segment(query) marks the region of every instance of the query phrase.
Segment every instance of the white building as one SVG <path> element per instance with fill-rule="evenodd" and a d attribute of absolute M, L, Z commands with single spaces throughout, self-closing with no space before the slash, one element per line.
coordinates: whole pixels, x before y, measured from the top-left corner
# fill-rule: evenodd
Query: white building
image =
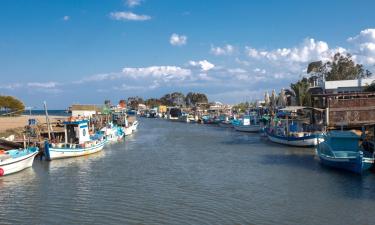
<path fill-rule="evenodd" d="M 349 93 L 362 92 L 366 86 L 370 85 L 371 83 L 375 81 L 375 78 L 369 78 L 367 79 L 345 80 L 333 81 L 325 81 L 324 83 L 324 87 L 323 87 L 327 94 L 330 93 L 335 93 L 333 94 L 340 93 Z"/>
<path fill-rule="evenodd" d="M 321 88 L 323 93 L 328 94 L 348 93 L 352 93 L 363 92 L 364 88 L 369 85 L 373 82 L 375 81 L 375 78 L 369 78 L 365 79 L 346 80 L 330 81 L 326 81 L 320 80 L 318 81 L 316 86 L 310 87 L 315 89 L 317 88 Z"/>

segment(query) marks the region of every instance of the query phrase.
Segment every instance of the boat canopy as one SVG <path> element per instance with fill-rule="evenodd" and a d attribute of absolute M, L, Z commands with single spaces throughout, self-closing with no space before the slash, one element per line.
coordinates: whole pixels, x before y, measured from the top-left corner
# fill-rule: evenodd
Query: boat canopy
<path fill-rule="evenodd" d="M 68 125 L 76 125 L 85 123 L 87 124 L 90 122 L 87 120 L 73 120 L 71 121 L 64 121 L 63 124 Z"/>

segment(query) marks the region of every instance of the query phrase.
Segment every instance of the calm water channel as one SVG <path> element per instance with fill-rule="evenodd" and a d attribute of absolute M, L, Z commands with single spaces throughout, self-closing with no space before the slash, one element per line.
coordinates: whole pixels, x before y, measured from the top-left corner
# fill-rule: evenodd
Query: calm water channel
<path fill-rule="evenodd" d="M 360 176 L 325 168 L 319 164 L 313 149 L 291 148 L 271 143 L 261 138 L 256 134 L 245 134 L 217 127 L 194 124 L 186 124 L 153 119 L 142 119 L 138 132 L 123 143 L 107 146 L 103 152 L 91 156 L 47 162 L 36 160 L 32 168 L 11 176 L 0 178 L 0 224 L 198 224 L 375 224 L 375 172 Z"/>

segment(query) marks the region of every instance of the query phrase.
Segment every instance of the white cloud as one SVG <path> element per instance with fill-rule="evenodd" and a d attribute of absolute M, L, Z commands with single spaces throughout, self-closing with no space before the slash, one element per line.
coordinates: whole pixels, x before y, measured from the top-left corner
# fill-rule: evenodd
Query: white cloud
<path fill-rule="evenodd" d="M 5 89 L 12 90 L 22 87 L 23 85 L 19 83 L 13 83 L 11 84 L 2 84 L 0 85 L 0 89 Z"/>
<path fill-rule="evenodd" d="M 151 18 L 150 16 L 146 15 L 140 15 L 130 12 L 111 12 L 110 15 L 111 18 L 115 20 L 124 21 L 143 21 L 150 20 Z"/>
<path fill-rule="evenodd" d="M 375 64 L 375 29 L 366 29 L 362 31 L 357 35 L 349 38 L 348 41 L 349 43 L 353 44 L 352 51 L 355 59 L 361 63 L 368 64 Z"/>
<path fill-rule="evenodd" d="M 120 86 L 116 86 L 112 89 L 117 90 L 125 91 L 140 90 L 144 90 L 145 88 L 145 86 L 139 86 L 131 85 L 123 84 Z"/>
<path fill-rule="evenodd" d="M 124 75 L 129 75 L 135 77 L 146 77 L 150 76 L 155 77 L 183 77 L 187 76 L 191 74 L 190 70 L 175 66 L 149 66 L 151 67 L 135 68 L 124 68 L 122 71 Z"/>
<path fill-rule="evenodd" d="M 257 73 L 264 74 L 266 73 L 266 70 L 265 69 L 255 68 L 253 71 Z"/>
<path fill-rule="evenodd" d="M 128 7 L 133 7 L 137 6 L 141 4 L 142 0 L 126 0 L 125 3 Z"/>
<path fill-rule="evenodd" d="M 310 39 L 306 39 L 298 46 L 291 48 L 281 48 L 269 51 L 262 50 L 258 50 L 254 48 L 246 46 L 245 50 L 247 55 L 252 58 L 257 59 L 266 59 L 272 61 L 290 61 L 300 63 L 300 62 L 304 63 L 309 62 L 315 60 L 328 60 L 334 53 L 328 46 L 327 42 L 320 41 L 316 41 L 311 38 Z"/>
<path fill-rule="evenodd" d="M 189 61 L 189 63 L 190 65 L 195 67 L 198 66 L 200 67 L 202 71 L 208 71 L 214 68 L 215 66 L 215 65 L 211 63 L 206 60 L 203 60 L 199 61 Z"/>
<path fill-rule="evenodd" d="M 183 35 L 179 35 L 175 33 L 173 33 L 170 38 L 170 44 L 176 46 L 181 46 L 186 44 L 187 42 L 187 36 Z"/>
<path fill-rule="evenodd" d="M 67 21 L 70 20 L 70 16 L 66 16 L 68 15 L 64 16 L 63 19 L 62 17 L 63 21 Z"/>
<path fill-rule="evenodd" d="M 54 88 L 58 85 L 60 85 L 56 82 L 43 82 L 45 83 L 37 82 L 31 82 L 27 83 L 28 88 L 29 87 L 40 88 Z"/>
<path fill-rule="evenodd" d="M 233 74 L 237 74 L 246 73 L 248 72 L 244 69 L 240 68 L 235 68 L 233 69 L 228 69 L 228 72 Z"/>
<path fill-rule="evenodd" d="M 231 45 L 228 44 L 223 47 L 217 47 L 211 46 L 211 48 L 210 52 L 215 55 L 217 56 L 222 55 L 231 55 L 234 51 L 234 47 Z"/>

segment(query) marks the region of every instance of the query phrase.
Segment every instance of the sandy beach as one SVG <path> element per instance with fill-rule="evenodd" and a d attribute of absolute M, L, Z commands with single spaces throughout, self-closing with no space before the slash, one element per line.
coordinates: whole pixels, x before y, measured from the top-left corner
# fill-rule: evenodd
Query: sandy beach
<path fill-rule="evenodd" d="M 4 132 L 7 130 L 11 129 L 22 128 L 27 125 L 28 125 L 28 120 L 31 118 L 37 119 L 36 120 L 38 124 L 42 124 L 46 123 L 46 117 L 42 115 L 31 116 L 29 115 L 21 115 L 23 116 L 15 117 L 0 117 L 0 133 Z M 67 117 L 61 116 L 49 116 L 51 124 L 52 123 L 60 119 L 64 119 Z"/>

